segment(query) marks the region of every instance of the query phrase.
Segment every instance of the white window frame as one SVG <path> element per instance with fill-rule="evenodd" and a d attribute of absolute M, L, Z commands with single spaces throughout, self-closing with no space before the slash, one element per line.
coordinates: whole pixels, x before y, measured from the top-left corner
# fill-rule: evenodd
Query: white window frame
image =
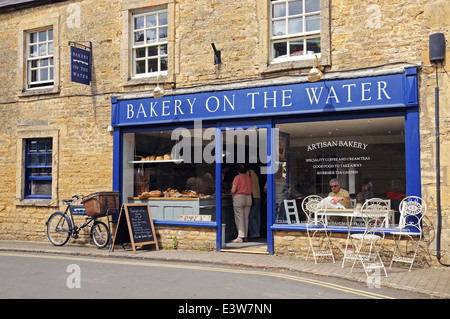
<path fill-rule="evenodd" d="M 132 13 L 130 39 L 132 52 L 131 65 L 133 78 L 137 78 L 162 75 L 167 75 L 168 71 L 168 54 L 169 22 L 168 24 L 169 16 L 167 7 L 141 12 L 136 12 Z M 149 61 L 157 58 L 157 70 L 149 73 Z M 145 72 L 141 73 L 137 73 L 137 61 L 145 61 Z M 142 43 L 135 44 L 136 32 L 143 32 L 144 36 L 144 41 Z M 149 42 L 146 35 L 152 30 L 156 32 L 156 42 Z M 156 25 L 151 26 L 147 25 L 147 17 L 152 16 L 157 15 Z M 136 28 L 136 18 L 143 18 L 144 24 L 143 28 Z M 156 47 L 158 51 L 156 55 L 149 56 L 149 48 Z M 166 14 L 166 24 L 160 24 L 160 14 Z M 160 31 L 166 28 L 166 37 L 160 40 Z M 141 57 L 137 57 L 138 50 L 145 50 L 145 55 Z M 166 59 L 166 70 L 162 69 L 162 59 Z M 165 46 L 165 51 L 162 50 Z"/>
<path fill-rule="evenodd" d="M 319 0 L 319 10 L 312 12 L 306 12 L 306 0 L 302 0 L 302 14 L 289 15 L 289 3 L 296 1 L 297 0 L 271 0 L 269 8 L 270 13 L 270 60 L 273 62 L 283 62 L 295 60 L 310 59 L 313 55 L 321 56 L 321 52 L 315 52 L 308 50 L 307 44 L 308 40 L 319 38 L 322 42 L 321 33 L 321 27 L 320 17 L 321 13 L 320 6 L 320 0 Z M 289 20 L 294 18 L 302 18 L 302 32 L 289 34 Z M 319 16 L 319 29 L 311 31 L 306 31 L 306 22 L 307 18 L 313 16 Z M 286 56 L 280 57 L 275 57 L 274 43 L 287 42 L 287 49 Z M 273 21 L 285 21 L 285 34 L 277 36 L 278 35 L 273 35 Z M 295 41 L 303 41 L 303 50 L 302 54 L 290 55 L 290 44 Z M 286 15 L 282 17 L 273 17 L 273 5 L 285 4 L 286 8 Z"/>
<path fill-rule="evenodd" d="M 52 87 L 54 84 L 55 74 L 54 41 L 54 32 L 53 28 L 49 28 L 32 31 L 26 33 L 26 55 L 27 77 L 27 89 L 41 88 L 46 87 Z M 42 75 L 45 70 L 47 73 L 47 79 L 42 80 Z M 33 82 L 32 73 L 36 71 L 36 80 Z M 33 55 L 32 47 L 36 48 L 36 55 Z M 41 36 L 45 32 L 45 39 L 41 39 Z M 33 35 L 35 35 L 35 42 L 32 42 Z M 41 48 L 45 48 L 45 51 L 41 53 Z"/>

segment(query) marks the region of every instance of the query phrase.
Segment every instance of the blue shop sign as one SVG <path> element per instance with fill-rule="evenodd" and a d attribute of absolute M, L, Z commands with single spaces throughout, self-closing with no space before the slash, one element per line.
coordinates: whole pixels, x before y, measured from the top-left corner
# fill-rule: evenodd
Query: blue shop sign
<path fill-rule="evenodd" d="M 302 83 L 252 88 L 167 96 L 158 99 L 152 98 L 122 100 L 112 99 L 112 126 L 120 126 L 139 125 L 185 121 L 268 116 L 327 112 L 406 107 L 417 105 L 417 70 L 408 68 L 405 73 L 371 77 L 337 80 L 329 80 L 311 83 Z"/>
<path fill-rule="evenodd" d="M 70 46 L 71 64 L 71 81 L 87 85 L 90 85 L 91 79 L 91 52 L 74 46 Z"/>

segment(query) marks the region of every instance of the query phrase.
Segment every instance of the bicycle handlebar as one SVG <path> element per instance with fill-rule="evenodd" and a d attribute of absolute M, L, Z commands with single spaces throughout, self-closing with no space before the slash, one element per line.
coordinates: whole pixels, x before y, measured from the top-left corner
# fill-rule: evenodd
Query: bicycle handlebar
<path fill-rule="evenodd" d="M 78 200 L 83 197 L 85 196 L 83 195 L 75 195 L 70 199 L 63 199 L 62 201 L 66 204 L 70 204 Z"/>

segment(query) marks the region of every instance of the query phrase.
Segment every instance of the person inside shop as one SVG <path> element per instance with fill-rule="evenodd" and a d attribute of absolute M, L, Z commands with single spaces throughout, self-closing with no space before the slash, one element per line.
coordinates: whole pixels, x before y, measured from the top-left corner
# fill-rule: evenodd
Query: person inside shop
<path fill-rule="evenodd" d="M 235 218 L 236 227 L 238 231 L 238 237 L 231 242 L 237 243 L 241 243 L 247 241 L 248 231 L 248 223 L 249 215 L 252 204 L 252 187 L 253 183 L 251 177 L 245 173 L 247 173 L 247 166 L 244 164 L 240 164 L 238 167 L 238 175 L 233 179 L 231 191 Z"/>
<path fill-rule="evenodd" d="M 334 204 L 340 203 L 346 208 L 350 208 L 350 196 L 348 191 L 344 189 L 341 188 L 341 183 L 338 178 L 334 178 L 332 179 L 331 179 L 329 184 L 331 189 L 331 191 L 328 195 L 329 197 L 333 197 L 330 201 Z"/>
<path fill-rule="evenodd" d="M 391 181 L 391 190 L 386 193 L 386 198 L 390 200 L 391 200 L 391 208 L 395 210 L 394 215 L 395 223 L 398 223 L 400 218 L 399 206 L 401 201 L 406 197 L 406 193 L 402 184 L 400 180 L 399 179 L 395 179 Z"/>
<path fill-rule="evenodd" d="M 363 183 L 361 186 L 361 192 L 358 193 L 356 197 L 356 203 L 360 205 L 363 205 L 367 199 L 373 198 L 373 193 L 369 183 Z"/>
<path fill-rule="evenodd" d="M 260 211 L 261 203 L 261 199 L 260 186 L 258 177 L 253 169 L 249 169 L 246 174 L 250 176 L 252 180 L 252 204 L 249 215 L 248 238 L 259 238 L 260 236 L 261 216 Z"/>

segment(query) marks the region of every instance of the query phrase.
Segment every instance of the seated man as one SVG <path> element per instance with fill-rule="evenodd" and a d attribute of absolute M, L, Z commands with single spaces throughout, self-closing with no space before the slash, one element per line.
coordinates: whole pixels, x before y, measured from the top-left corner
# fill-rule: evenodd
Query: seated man
<path fill-rule="evenodd" d="M 329 197 L 333 197 L 332 202 L 335 204 L 340 203 L 346 208 L 351 208 L 350 205 L 350 196 L 348 191 L 341 188 L 341 184 L 339 180 L 337 178 L 333 178 L 330 182 L 330 185 L 331 191 L 328 195 Z"/>

